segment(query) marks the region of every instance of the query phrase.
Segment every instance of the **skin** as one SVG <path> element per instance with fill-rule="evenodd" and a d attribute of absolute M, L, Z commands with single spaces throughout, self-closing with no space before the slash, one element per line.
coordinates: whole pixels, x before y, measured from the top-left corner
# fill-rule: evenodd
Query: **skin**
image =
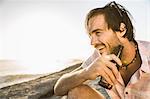
<path fill-rule="evenodd" d="M 103 14 L 92 17 L 89 21 L 89 24 L 87 28 L 91 41 L 91 45 L 95 47 L 99 52 L 102 56 L 97 58 L 91 65 L 86 68 L 81 68 L 81 67 L 74 71 L 70 73 L 68 73 L 62 76 L 57 82 L 54 88 L 54 93 L 57 95 L 65 95 L 73 89 L 81 85 L 87 80 L 93 80 L 97 78 L 97 77 L 101 75 L 102 76 L 106 79 L 106 81 L 112 85 L 115 85 L 117 82 L 117 80 L 119 72 L 120 72 L 123 78 L 124 80 L 128 82 L 129 79 L 124 78 L 124 77 L 128 75 L 128 74 L 126 71 L 122 70 L 123 71 L 118 71 L 115 65 L 117 64 L 111 62 L 111 60 L 113 60 L 118 64 L 121 66 L 122 65 L 122 61 L 125 60 L 128 62 L 131 62 L 135 55 L 135 49 L 134 44 L 133 42 L 129 42 L 128 39 L 123 37 L 123 36 L 126 32 L 126 29 L 124 24 L 122 22 L 120 25 L 120 32 L 115 32 L 110 28 L 109 30 Z M 124 46 L 124 48 L 122 52 L 123 53 L 121 59 L 119 59 L 116 55 L 112 54 L 110 54 L 113 48 L 119 45 L 120 45 Z M 134 69 L 134 64 L 132 67 L 133 71 Z M 132 73 L 128 76 L 130 76 L 134 73 Z"/>

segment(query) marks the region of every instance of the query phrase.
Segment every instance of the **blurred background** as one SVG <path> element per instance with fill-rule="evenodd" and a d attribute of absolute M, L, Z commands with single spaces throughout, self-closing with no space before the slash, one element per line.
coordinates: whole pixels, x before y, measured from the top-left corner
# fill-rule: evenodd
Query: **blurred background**
<path fill-rule="evenodd" d="M 90 39 L 89 39 L 84 26 L 85 17 L 89 10 L 97 7 L 101 7 L 111 1 L 107 0 L 0 0 L 0 69 L 1 75 L 24 74 L 34 74 L 49 73 L 57 71 L 62 69 L 72 64 L 85 60 L 93 52 L 93 48 L 90 45 Z M 136 39 L 150 41 L 150 28 L 148 28 L 150 25 L 150 0 L 115 0 L 119 3 L 126 7 L 132 15 L 134 19 L 133 18 L 133 23 L 135 27 L 136 31 Z"/>

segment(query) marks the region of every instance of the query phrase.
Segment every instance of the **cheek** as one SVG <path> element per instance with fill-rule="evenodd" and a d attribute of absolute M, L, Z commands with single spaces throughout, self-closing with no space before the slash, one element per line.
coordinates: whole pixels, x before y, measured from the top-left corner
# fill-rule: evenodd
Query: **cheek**
<path fill-rule="evenodd" d="M 111 35 L 109 35 L 108 38 L 109 42 L 113 43 L 111 44 L 116 44 L 119 40 L 117 36 L 118 35 L 113 34 Z"/>
<path fill-rule="evenodd" d="M 114 40 L 110 37 L 112 36 L 106 35 L 102 35 L 99 39 L 104 43 L 108 42 L 112 42 Z"/>
<path fill-rule="evenodd" d="M 107 48 L 111 49 L 112 48 L 116 45 L 118 41 L 116 36 L 112 35 L 108 35 L 104 37 L 102 37 L 102 38 L 105 43 L 105 44 L 107 47 Z"/>

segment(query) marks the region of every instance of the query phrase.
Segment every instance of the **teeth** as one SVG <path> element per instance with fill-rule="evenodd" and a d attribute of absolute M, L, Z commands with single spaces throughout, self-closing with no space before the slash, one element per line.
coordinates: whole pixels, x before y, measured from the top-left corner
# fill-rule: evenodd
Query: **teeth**
<path fill-rule="evenodd" d="M 102 48 L 103 50 L 104 46 L 99 46 L 101 47 L 97 47 L 97 49 L 101 50 Z"/>

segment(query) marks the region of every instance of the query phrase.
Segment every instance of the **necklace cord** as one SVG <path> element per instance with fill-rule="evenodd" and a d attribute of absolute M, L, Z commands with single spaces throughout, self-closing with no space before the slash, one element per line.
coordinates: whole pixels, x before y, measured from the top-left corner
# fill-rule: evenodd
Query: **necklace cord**
<path fill-rule="evenodd" d="M 127 64 L 128 63 L 122 64 L 123 65 L 118 68 L 120 69 L 126 69 L 126 71 L 128 66 L 136 61 L 136 56 L 138 52 L 137 48 L 137 44 L 135 47 L 135 52 L 136 52 L 134 57 L 131 62 Z"/>

